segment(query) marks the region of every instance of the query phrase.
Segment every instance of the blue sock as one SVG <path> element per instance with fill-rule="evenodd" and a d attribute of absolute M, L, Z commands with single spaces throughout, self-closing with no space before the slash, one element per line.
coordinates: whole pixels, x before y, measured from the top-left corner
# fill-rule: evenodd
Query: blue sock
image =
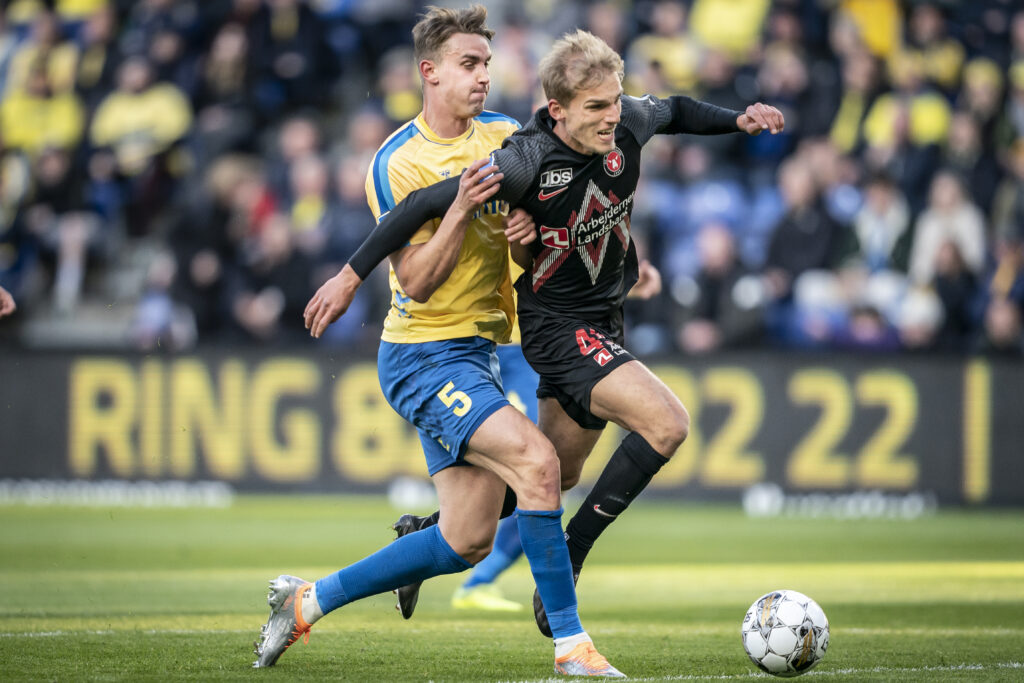
<path fill-rule="evenodd" d="M 499 522 L 492 552 L 483 560 L 476 565 L 467 580 L 462 586 L 467 589 L 477 585 L 493 583 L 496 579 L 522 555 L 523 551 L 520 539 L 517 519 L 518 515 L 515 513 Z"/>
<path fill-rule="evenodd" d="M 562 508 L 552 511 L 530 511 L 517 508 L 519 529 L 523 549 L 528 559 L 554 638 L 566 637 L 582 633 L 583 629 L 578 616 L 576 596 L 568 550 L 561 525 Z"/>
<path fill-rule="evenodd" d="M 473 566 L 452 550 L 441 534 L 437 525 L 403 536 L 369 556 L 316 582 L 316 594 L 318 602 L 324 614 L 356 600 L 440 575 L 460 572 Z"/>

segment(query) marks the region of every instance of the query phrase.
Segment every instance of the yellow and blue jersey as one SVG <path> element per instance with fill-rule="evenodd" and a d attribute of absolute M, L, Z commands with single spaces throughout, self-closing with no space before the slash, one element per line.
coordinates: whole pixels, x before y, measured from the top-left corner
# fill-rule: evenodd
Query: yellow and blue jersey
<path fill-rule="evenodd" d="M 467 229 L 457 264 L 450 276 L 425 303 L 417 303 L 404 293 L 392 266 L 389 277 L 392 292 L 391 307 L 385 321 L 382 340 L 393 343 L 416 343 L 477 336 L 500 343 L 508 342 L 515 319 L 515 305 L 509 272 L 508 245 L 503 232 L 501 204 L 495 201 L 484 205 L 479 215 Z M 423 114 L 401 127 L 385 141 L 375 156 L 367 174 L 366 191 L 369 205 L 378 221 L 412 191 L 458 175 L 474 161 L 485 158 L 520 126 L 515 120 L 501 114 L 485 111 L 476 117 L 463 135 L 449 139 L 439 137 L 428 127 Z M 411 245 L 426 243 L 442 222 L 439 217 L 422 226 L 409 241 Z"/>

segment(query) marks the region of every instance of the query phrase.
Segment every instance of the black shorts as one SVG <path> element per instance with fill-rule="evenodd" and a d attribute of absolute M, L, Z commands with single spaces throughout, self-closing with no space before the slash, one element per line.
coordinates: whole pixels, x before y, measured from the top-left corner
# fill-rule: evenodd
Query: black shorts
<path fill-rule="evenodd" d="M 545 315 L 532 312 L 520 317 L 523 353 L 530 364 L 540 376 L 537 398 L 555 398 L 571 418 L 584 428 L 598 430 L 604 428 L 608 422 L 590 413 L 590 400 L 593 387 L 616 368 L 635 358 L 623 346 L 623 334 L 614 335 L 599 327 L 576 319 Z"/>

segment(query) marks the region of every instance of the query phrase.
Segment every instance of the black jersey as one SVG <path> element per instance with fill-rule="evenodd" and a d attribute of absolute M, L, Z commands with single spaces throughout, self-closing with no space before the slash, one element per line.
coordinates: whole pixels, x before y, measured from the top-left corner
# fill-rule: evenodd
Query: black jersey
<path fill-rule="evenodd" d="M 503 200 L 532 214 L 538 235 L 531 245 L 534 258 L 532 269 L 517 282 L 520 310 L 533 307 L 590 321 L 614 332 L 621 324 L 622 301 L 636 279 L 637 259 L 630 233 L 630 216 L 639 175 L 642 146 L 656 133 L 716 134 L 737 131 L 736 119 L 741 113 L 679 96 L 662 99 L 647 95 L 642 98 L 623 97 L 621 119 L 615 134 L 615 149 L 604 155 L 583 155 L 569 148 L 553 131 L 554 123 L 546 108 L 540 109 L 526 126 L 508 138 L 492 157 L 504 176 L 494 200 Z M 404 245 L 415 230 L 427 220 L 444 215 L 458 192 L 458 177 L 412 192 L 391 212 L 382 217 L 380 226 L 349 263 L 362 278 L 388 253 Z M 364 248 L 373 241 L 374 249 Z"/>
<path fill-rule="evenodd" d="M 612 329 L 619 327 L 622 302 L 637 278 L 637 258 L 630 232 L 630 216 L 639 177 L 642 146 L 671 119 L 667 106 L 661 108 L 654 98 L 637 99 L 623 97 L 622 117 L 615 134 L 615 148 L 604 155 L 583 155 L 568 147 L 553 131 L 554 122 L 545 108 L 538 111 L 528 125 L 507 140 L 493 158 L 505 176 L 498 196 L 534 216 L 538 238 L 530 245 L 534 263 L 517 284 L 520 311 L 538 307 L 557 314 L 564 314 Z"/>

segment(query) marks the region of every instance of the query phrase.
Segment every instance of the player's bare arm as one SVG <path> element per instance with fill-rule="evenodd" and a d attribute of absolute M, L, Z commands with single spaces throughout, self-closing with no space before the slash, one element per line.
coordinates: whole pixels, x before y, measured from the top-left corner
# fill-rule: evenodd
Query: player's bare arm
<path fill-rule="evenodd" d="M 772 134 L 776 134 L 784 130 L 784 116 L 777 108 L 761 103 L 755 103 L 747 107 L 744 113 L 736 118 L 737 127 L 742 131 L 754 136 L 759 135 L 762 131 L 767 130 Z"/>
<path fill-rule="evenodd" d="M 363 281 L 356 273 L 350 264 L 346 264 L 339 273 L 326 281 L 317 291 L 307 304 L 304 313 L 304 324 L 314 338 L 319 338 L 330 324 L 334 322 L 344 314 L 353 301 L 356 291 Z"/>
<path fill-rule="evenodd" d="M 405 293 L 417 302 L 423 303 L 448 279 L 458 260 L 466 230 L 481 206 L 497 192 L 502 175 L 487 159 L 474 162 L 461 176 L 457 196 L 434 234 L 426 243 L 407 246 L 393 253 L 391 259 L 397 277 Z"/>
<path fill-rule="evenodd" d="M 358 288 L 374 268 L 385 258 L 405 245 L 427 220 L 444 217 L 446 210 L 454 204 L 462 181 L 461 175 L 412 192 L 392 210 L 382 216 L 378 225 L 338 274 L 321 286 L 308 303 L 304 313 L 305 326 L 313 337 L 319 338 L 328 327 L 346 312 L 352 301 Z M 486 177 L 490 170 L 477 176 Z M 485 184 L 479 189 L 483 190 L 491 185 Z M 499 176 L 494 182 L 501 181 Z"/>
<path fill-rule="evenodd" d="M 10 293 L 2 287 L 0 287 L 0 317 L 3 317 L 12 313 L 16 310 L 16 305 L 14 300 Z"/>

